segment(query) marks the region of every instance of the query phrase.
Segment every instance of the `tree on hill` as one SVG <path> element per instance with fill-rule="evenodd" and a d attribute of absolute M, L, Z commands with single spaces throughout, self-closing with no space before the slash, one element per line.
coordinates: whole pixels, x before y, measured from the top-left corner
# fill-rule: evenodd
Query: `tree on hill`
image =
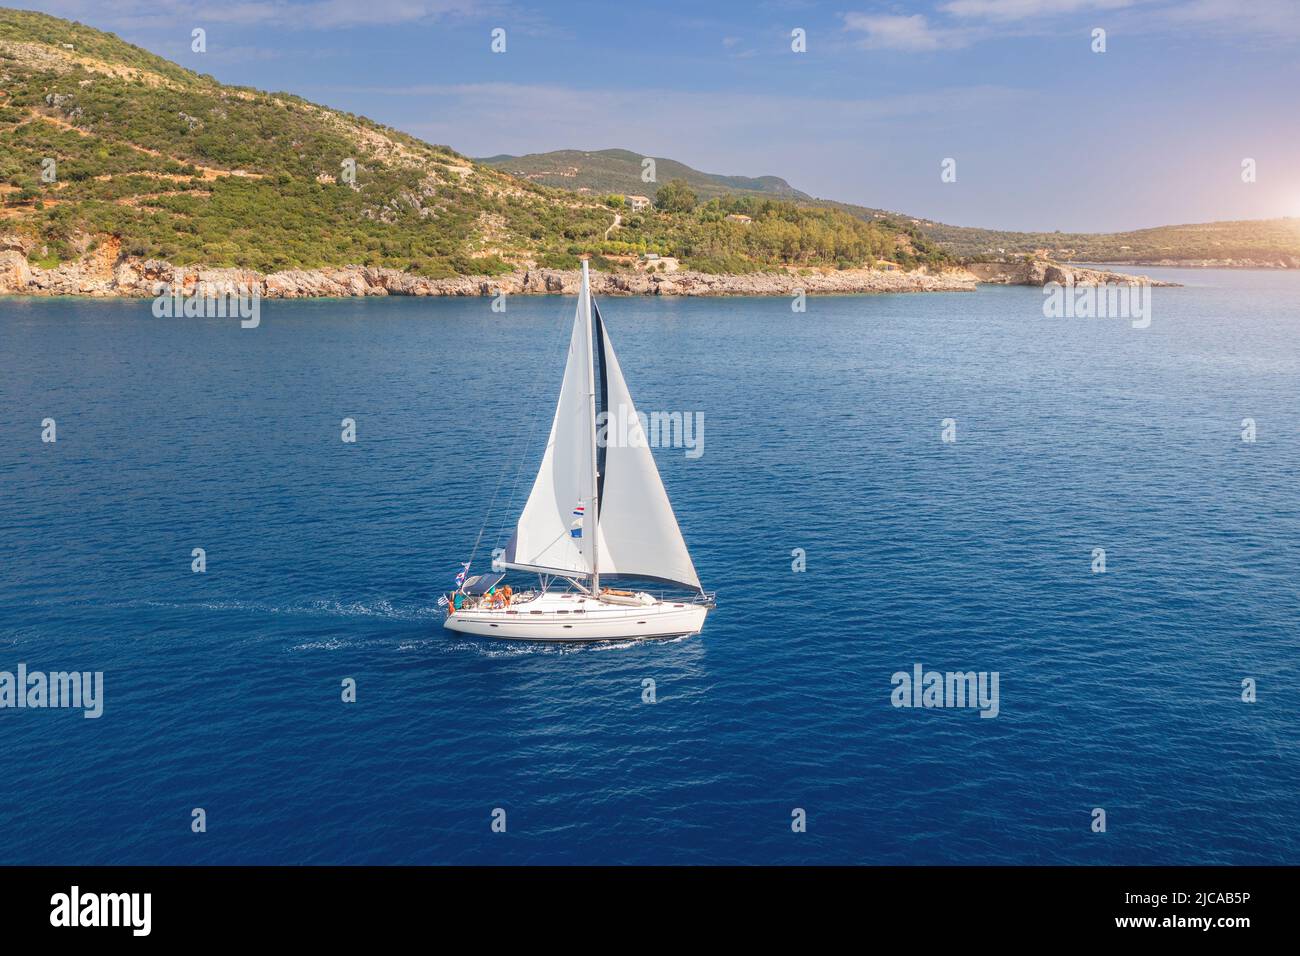
<path fill-rule="evenodd" d="M 685 180 L 675 179 L 664 185 L 658 192 L 655 199 L 655 206 L 662 211 L 672 213 L 687 213 L 692 211 L 697 203 L 697 196 Z"/>

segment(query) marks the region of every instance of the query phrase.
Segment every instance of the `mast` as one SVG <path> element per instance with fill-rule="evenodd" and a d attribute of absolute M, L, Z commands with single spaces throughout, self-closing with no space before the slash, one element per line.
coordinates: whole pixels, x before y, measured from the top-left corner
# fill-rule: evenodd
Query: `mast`
<path fill-rule="evenodd" d="M 594 348 L 588 348 L 587 374 L 591 461 L 591 524 L 590 533 L 592 574 L 591 579 L 591 590 L 593 595 L 599 595 L 598 541 L 599 537 L 599 511 L 597 445 L 595 361 Z M 589 280 L 588 261 L 585 257 L 582 261 L 582 273 L 581 294 L 585 301 L 585 338 L 588 343 L 593 343 L 592 307 Z"/>

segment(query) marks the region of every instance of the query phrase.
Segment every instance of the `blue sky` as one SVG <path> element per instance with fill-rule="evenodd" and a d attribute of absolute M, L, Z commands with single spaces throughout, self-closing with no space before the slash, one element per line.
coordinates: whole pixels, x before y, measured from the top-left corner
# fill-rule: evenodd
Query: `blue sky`
<path fill-rule="evenodd" d="M 806 192 L 954 223 L 1009 229 L 1116 230 L 1170 223 L 1300 214 L 1300 2 L 1293 0 L 940 0 L 926 3 L 676 2 L 476 2 L 472 0 L 236 0 L 193 4 L 176 0 L 51 0 L 17 4 L 83 21 L 227 82 L 285 91 L 364 115 L 474 156 L 610 146 L 674 158 L 710 172 L 781 176 Z M 190 52 L 190 30 L 207 30 L 207 53 Z M 506 53 L 491 53 L 491 30 L 506 30 Z M 941 162 L 956 159 L 956 182 L 941 182 Z M 1257 181 L 1242 183 L 1241 163 L 1254 158 Z M 1092 51 L 1094 28 L 1106 29 L 1106 53 Z M 806 32 L 807 52 L 790 49 L 793 29 Z"/>

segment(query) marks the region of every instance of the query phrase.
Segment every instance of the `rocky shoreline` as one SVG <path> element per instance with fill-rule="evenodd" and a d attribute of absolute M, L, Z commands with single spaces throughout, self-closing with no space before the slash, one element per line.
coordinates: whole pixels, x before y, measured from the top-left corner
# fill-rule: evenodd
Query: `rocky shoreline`
<path fill-rule="evenodd" d="M 486 296 L 528 294 L 576 295 L 581 275 L 577 270 L 528 269 L 497 276 L 463 276 L 433 280 L 392 269 L 355 266 L 263 273 L 242 269 L 177 267 L 163 261 L 122 255 L 110 241 L 77 261 L 46 270 L 28 262 L 26 244 L 16 236 L 0 237 L 0 295 L 154 298 L 164 291 L 218 295 L 236 291 L 272 299 L 378 296 Z M 597 272 L 592 277 L 593 292 L 602 295 L 729 296 L 770 296 L 953 291 L 973 291 L 979 282 L 1041 286 L 1049 282 L 1078 285 L 1119 284 L 1175 285 L 1139 276 L 1070 267 L 1040 260 L 1012 264 L 980 263 L 938 272 L 861 269 L 719 275 L 680 270 L 671 272 Z"/>
<path fill-rule="evenodd" d="M 1043 259 L 1035 259 L 1011 263 L 987 262 L 970 263 L 966 268 L 980 282 L 992 284 L 1042 286 L 1054 283 L 1065 286 L 1131 285 L 1148 285 L 1154 287 L 1180 287 L 1179 283 L 1153 279 L 1144 275 L 1136 275 L 1063 264 Z"/>

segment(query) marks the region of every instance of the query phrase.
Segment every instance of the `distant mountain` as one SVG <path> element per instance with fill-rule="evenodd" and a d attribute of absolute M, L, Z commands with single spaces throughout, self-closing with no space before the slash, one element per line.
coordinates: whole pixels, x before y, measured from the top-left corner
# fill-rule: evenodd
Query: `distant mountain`
<path fill-rule="evenodd" d="M 564 150 L 518 156 L 498 155 L 480 161 L 532 182 L 599 195 L 609 193 L 655 195 L 660 185 L 675 179 L 685 180 L 702 198 L 727 195 L 785 199 L 804 205 L 835 209 L 867 222 L 890 222 L 915 231 L 959 258 L 979 260 L 999 260 L 1035 255 L 1080 262 L 1102 262 L 1144 264 L 1228 265 L 1300 268 L 1300 219 L 1293 218 L 1163 226 L 1123 233 L 1058 233 L 1018 232 L 948 225 L 894 211 L 814 197 L 795 188 L 777 175 L 754 178 L 706 173 L 670 159 L 655 156 L 656 182 L 641 181 L 643 155 L 619 148 L 594 151 Z"/>
<path fill-rule="evenodd" d="M 812 197 L 794 188 L 785 180 L 775 176 L 752 177 L 706 173 L 671 159 L 660 157 L 648 157 L 625 149 L 607 149 L 594 151 L 562 150 L 519 156 L 503 154 L 477 160 L 527 180 L 545 185 L 600 194 L 610 193 L 655 196 L 660 185 L 677 179 L 686 181 L 700 197 L 707 199 L 727 195 L 753 196 L 801 201 L 810 201 Z M 645 158 L 654 158 L 656 180 L 648 183 L 642 179 Z"/>
<path fill-rule="evenodd" d="M 1171 225 L 1118 233 L 1040 233 L 1010 232 L 923 222 L 919 227 L 927 236 L 960 257 L 976 259 L 997 259 L 1026 254 L 1041 254 L 1054 259 L 1081 262 L 1282 268 L 1300 268 L 1300 218 L 1286 218 Z"/>

